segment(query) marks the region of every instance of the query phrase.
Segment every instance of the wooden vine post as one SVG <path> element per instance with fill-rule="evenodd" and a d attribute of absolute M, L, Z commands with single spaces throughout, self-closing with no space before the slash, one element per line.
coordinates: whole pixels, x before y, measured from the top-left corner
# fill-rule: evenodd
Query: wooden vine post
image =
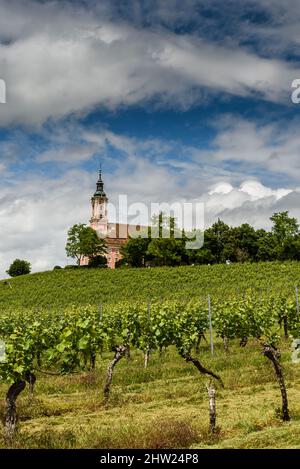
<path fill-rule="evenodd" d="M 207 386 L 206 384 L 206 386 L 209 400 L 209 427 L 210 433 L 215 433 L 216 431 L 216 402 L 215 395 L 216 397 L 216 392 L 213 381 L 211 379 Z"/>
<path fill-rule="evenodd" d="M 210 340 L 211 356 L 215 355 L 214 354 L 214 348 L 213 337 L 212 320 L 211 303 L 211 298 L 209 294 L 208 296 L 208 316 L 209 322 L 210 336 Z"/>

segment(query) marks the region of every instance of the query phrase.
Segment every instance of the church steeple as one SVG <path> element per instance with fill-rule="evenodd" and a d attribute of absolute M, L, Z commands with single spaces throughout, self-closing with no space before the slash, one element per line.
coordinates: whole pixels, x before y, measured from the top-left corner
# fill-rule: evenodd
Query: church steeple
<path fill-rule="evenodd" d="M 108 228 L 108 199 L 104 190 L 104 184 L 102 178 L 102 170 L 100 164 L 99 174 L 99 178 L 96 187 L 96 191 L 93 196 L 91 200 L 92 208 L 92 216 L 90 220 L 90 226 L 97 231 L 100 235 L 106 235 Z"/>
<path fill-rule="evenodd" d="M 106 193 L 104 191 L 104 184 L 102 180 L 102 171 L 101 166 L 100 164 L 99 174 L 99 178 L 97 182 L 96 191 L 94 194 L 94 197 L 98 197 L 96 196 L 102 197 L 106 197 Z"/>

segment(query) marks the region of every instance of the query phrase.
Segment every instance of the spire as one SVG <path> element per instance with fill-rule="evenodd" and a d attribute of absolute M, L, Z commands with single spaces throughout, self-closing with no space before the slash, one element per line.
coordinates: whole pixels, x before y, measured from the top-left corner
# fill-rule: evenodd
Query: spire
<path fill-rule="evenodd" d="M 99 178 L 97 182 L 96 191 L 94 194 L 94 198 L 96 196 L 106 197 L 106 193 L 104 191 L 104 184 L 102 180 L 102 166 L 100 162 L 99 174 Z"/>

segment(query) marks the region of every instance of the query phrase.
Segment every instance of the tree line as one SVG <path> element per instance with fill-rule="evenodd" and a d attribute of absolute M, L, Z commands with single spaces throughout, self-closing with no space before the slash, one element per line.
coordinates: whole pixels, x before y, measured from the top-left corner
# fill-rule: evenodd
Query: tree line
<path fill-rule="evenodd" d="M 177 229 L 175 220 L 171 217 L 167 218 L 161 214 L 158 221 L 159 237 L 152 239 L 151 237 L 130 239 L 122 249 L 123 258 L 118 265 L 128 265 L 134 267 L 141 267 L 149 265 L 165 265 L 172 266 L 196 264 L 215 264 L 229 262 L 252 262 L 282 260 L 300 260 L 300 238 L 299 225 L 297 219 L 289 216 L 288 211 L 274 213 L 270 218 L 272 225 L 271 230 L 256 229 L 249 224 L 245 223 L 237 227 L 230 226 L 223 221 L 219 219 L 209 228 L 204 233 L 204 243 L 200 249 L 186 249 L 187 236 L 182 231 L 182 236 L 179 240 L 175 235 Z M 161 236 L 165 229 L 170 229 L 170 237 L 166 238 Z"/>
<path fill-rule="evenodd" d="M 300 260 L 300 233 L 297 219 L 289 216 L 288 211 L 274 213 L 270 218 L 272 225 L 271 230 L 256 229 L 249 224 L 245 223 L 237 227 L 230 226 L 223 221 L 219 219 L 204 232 L 204 239 L 203 246 L 198 249 L 186 249 L 186 242 L 190 240 L 193 233 L 186 233 L 178 227 L 174 217 L 169 217 L 162 213 L 152 218 L 151 227 L 145 229 L 143 235 L 129 239 L 127 243 L 121 247 L 122 259 L 116 263 L 116 267 L 122 267 L 173 266 L 199 264 L 215 264 L 229 262 L 252 262 L 282 260 Z M 66 248 L 67 255 L 76 259 L 79 266 L 82 258 L 86 257 L 90 259 L 89 266 L 94 267 L 105 266 L 107 247 L 105 240 L 99 238 L 93 229 L 84 225 L 75 225 L 69 230 Z"/>
<path fill-rule="evenodd" d="M 152 226 L 146 229 L 143 236 L 131 238 L 121 248 L 122 259 L 116 263 L 116 267 L 178 266 L 183 265 L 208 264 L 216 264 L 228 262 L 247 262 L 295 260 L 300 260 L 300 235 L 299 224 L 296 218 L 290 217 L 288 211 L 274 212 L 270 218 L 272 225 L 271 230 L 256 229 L 246 222 L 234 228 L 219 219 L 210 227 L 204 231 L 204 241 L 202 247 L 198 249 L 186 249 L 186 242 L 191 240 L 192 233 L 186 233 L 178 227 L 174 217 L 169 217 L 162 213 L 152 219 Z M 69 229 L 66 246 L 67 256 L 75 259 L 78 266 L 85 257 L 89 259 L 88 267 L 107 267 L 106 255 L 107 251 L 107 244 L 105 239 L 99 238 L 95 230 L 83 224 L 76 224 Z M 12 277 L 29 273 L 31 265 L 26 261 L 17 258 L 6 272 Z"/>

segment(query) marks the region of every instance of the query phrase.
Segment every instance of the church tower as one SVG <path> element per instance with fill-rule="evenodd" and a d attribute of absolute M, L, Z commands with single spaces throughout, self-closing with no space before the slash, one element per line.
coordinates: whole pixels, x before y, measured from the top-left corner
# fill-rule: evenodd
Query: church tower
<path fill-rule="evenodd" d="M 90 220 L 90 227 L 97 231 L 101 237 L 106 237 L 108 232 L 108 213 L 107 209 L 108 199 L 104 190 L 104 184 L 102 180 L 102 173 L 101 168 L 99 172 L 99 177 L 96 188 L 96 191 L 91 199 L 92 209 L 92 217 Z"/>

